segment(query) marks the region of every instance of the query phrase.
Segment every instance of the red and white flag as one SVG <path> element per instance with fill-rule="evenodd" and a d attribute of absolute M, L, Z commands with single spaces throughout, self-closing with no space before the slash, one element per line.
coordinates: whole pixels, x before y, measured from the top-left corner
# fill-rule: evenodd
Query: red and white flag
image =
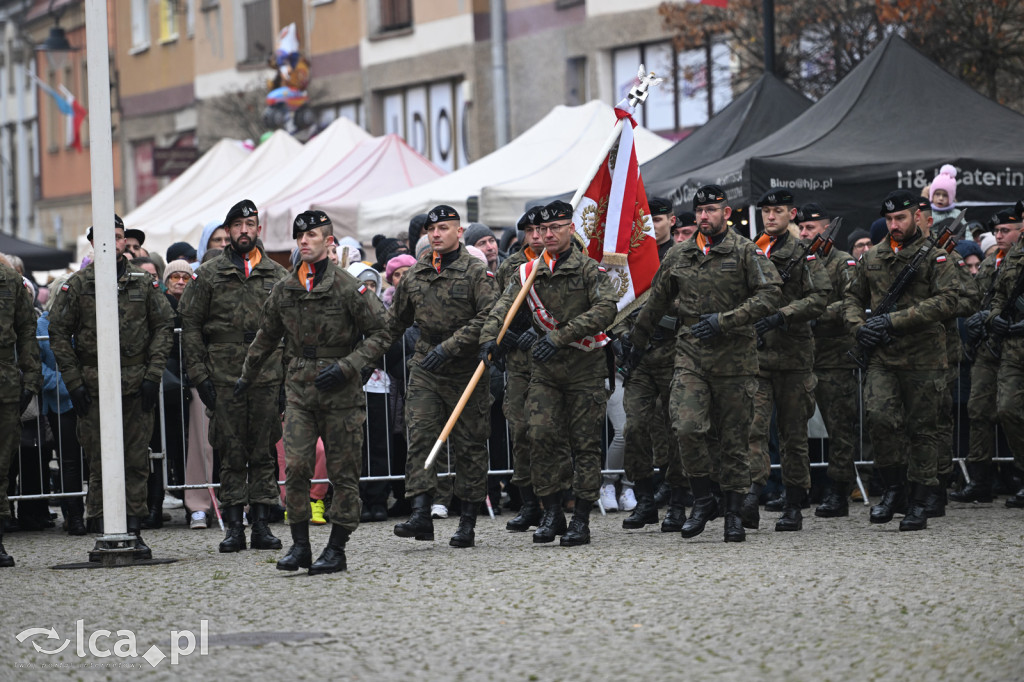
<path fill-rule="evenodd" d="M 604 265 L 619 293 L 618 310 L 623 311 L 633 308 L 638 299 L 650 288 L 651 282 L 660 264 L 651 216 L 634 146 L 633 129 L 637 124 L 633 117 L 634 109 L 625 99 L 615 107 L 616 117 L 624 119 L 618 144 L 613 147 L 585 192 L 574 212 L 574 225 L 586 244 L 590 256 Z"/>
<path fill-rule="evenodd" d="M 724 9 L 728 7 L 727 6 L 728 0 L 687 0 L 693 4 L 701 4 L 708 5 Z"/>

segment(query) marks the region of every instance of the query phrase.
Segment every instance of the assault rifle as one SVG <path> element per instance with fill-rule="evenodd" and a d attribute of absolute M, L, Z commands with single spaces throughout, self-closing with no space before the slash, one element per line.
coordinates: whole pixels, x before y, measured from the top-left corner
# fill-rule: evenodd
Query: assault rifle
<path fill-rule="evenodd" d="M 837 230 L 842 224 L 842 219 L 837 217 L 832 220 L 828 228 L 803 247 L 801 251 L 787 262 L 784 268 L 779 271 L 779 274 L 782 279 L 783 283 L 787 283 L 792 276 L 791 272 L 793 268 L 800 263 L 805 261 L 806 258 L 817 253 L 827 242 L 834 239 L 834 235 Z"/>
<path fill-rule="evenodd" d="M 987 331 L 983 331 L 978 338 L 965 345 L 963 353 L 964 359 L 969 362 L 973 362 L 976 358 L 979 346 L 988 338 Z M 988 310 L 996 292 L 996 282 L 999 276 L 996 276 L 984 295 L 978 311 L 984 311 Z M 993 347 L 989 344 L 988 348 L 993 355 L 997 355 Z"/>
<path fill-rule="evenodd" d="M 946 252 L 948 244 L 952 239 L 954 233 L 964 221 L 965 216 L 962 212 L 951 227 L 947 227 L 938 235 L 931 235 L 926 239 L 926 243 L 920 246 L 912 258 L 899 273 L 879 305 L 871 311 L 868 320 L 891 312 L 913 280 L 932 248 L 936 248 Z M 858 341 L 857 346 L 846 354 L 863 370 L 867 370 L 870 349 L 864 346 Z"/>
<path fill-rule="evenodd" d="M 1024 267 L 1021 267 L 1012 289 L 1000 314 L 1005 319 L 1012 324 L 1016 321 L 1018 309 L 1017 302 L 1024 293 Z M 990 336 L 989 350 L 996 359 L 1001 358 L 1001 344 L 1003 339 L 1002 335 L 993 330 Z"/>

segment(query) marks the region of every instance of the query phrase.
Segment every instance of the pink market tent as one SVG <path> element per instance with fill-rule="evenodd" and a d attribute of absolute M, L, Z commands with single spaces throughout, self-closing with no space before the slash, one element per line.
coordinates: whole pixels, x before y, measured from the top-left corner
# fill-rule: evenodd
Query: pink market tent
<path fill-rule="evenodd" d="M 268 250 L 290 250 L 295 246 L 291 235 L 292 221 L 298 213 L 313 208 L 325 211 L 332 219 L 336 237 L 351 236 L 366 242 L 381 229 L 360 214 L 359 205 L 361 201 L 389 195 L 441 177 L 444 172 L 411 148 L 398 136 L 390 134 L 362 142 L 342 158 L 337 158 L 334 166 L 305 186 L 293 191 L 265 207 L 263 241 Z"/>

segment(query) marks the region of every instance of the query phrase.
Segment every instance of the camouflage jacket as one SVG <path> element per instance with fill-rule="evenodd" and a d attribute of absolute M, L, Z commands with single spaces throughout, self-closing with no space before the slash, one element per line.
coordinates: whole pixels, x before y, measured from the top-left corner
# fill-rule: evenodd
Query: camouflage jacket
<path fill-rule="evenodd" d="M 182 339 L 188 375 L 194 386 L 209 378 L 215 383 L 232 385 L 240 375 L 248 346 L 254 338 L 259 325 L 261 311 L 275 284 L 287 278 L 289 271 L 263 254 L 248 278 L 226 251 L 218 257 L 202 265 L 184 291 L 179 309 L 182 320 Z M 283 379 L 282 358 L 279 353 L 267 359 L 254 385 L 280 384 Z"/>
<path fill-rule="evenodd" d="M 137 393 L 144 378 L 157 382 L 161 381 L 173 340 L 173 312 L 167 299 L 151 275 L 127 261 L 116 282 L 118 307 L 122 392 L 126 395 Z M 71 276 L 61 287 L 52 305 L 49 328 L 51 347 L 67 389 L 71 392 L 82 385 L 87 375 L 91 382 L 98 381 L 97 362 L 96 286 L 94 262 Z"/>
<path fill-rule="evenodd" d="M 495 275 L 499 291 L 504 292 L 514 278 L 518 278 L 519 267 L 529 259 L 522 248 L 511 255 L 500 264 Z M 511 372 L 526 373 L 530 372 L 530 356 L 528 351 L 512 350 L 505 355 L 506 371 Z M 527 307 L 524 302 L 523 308 Z"/>
<path fill-rule="evenodd" d="M 672 303 L 667 313 L 657 320 L 649 339 L 649 345 L 644 353 L 640 362 L 640 366 L 652 369 L 663 369 L 670 372 L 674 366 L 676 353 L 675 344 L 676 335 L 681 324 L 678 300 Z M 642 305 L 612 330 L 617 334 L 633 328 L 642 309 Z M 672 248 L 663 251 L 659 246 L 659 258 L 663 261 Z"/>
<path fill-rule="evenodd" d="M 19 400 L 22 387 L 37 393 L 41 390 L 42 381 L 39 345 L 36 340 L 36 318 L 33 308 L 32 294 L 21 275 L 11 267 L 0 263 L 0 402 L 15 402 Z"/>
<path fill-rule="evenodd" d="M 955 264 L 942 249 L 931 248 L 922 262 L 912 281 L 890 313 L 890 319 L 893 326 L 891 342 L 874 350 L 871 359 L 894 369 L 941 369 L 946 367 L 945 333 L 941 323 L 955 311 L 961 289 Z M 848 325 L 854 331 L 867 319 L 866 310 L 875 309 L 882 301 L 898 275 L 925 243 L 921 236 L 895 254 L 888 239 L 873 247 L 863 255 L 855 277 L 848 288 L 844 303 L 844 314 Z"/>
<path fill-rule="evenodd" d="M 858 263 L 849 253 L 834 248 L 828 255 L 817 259 L 829 277 L 831 286 L 825 310 L 815 323 L 813 328 L 814 344 L 814 368 L 826 369 L 853 368 L 856 364 L 847 354 L 855 346 L 855 338 L 845 323 L 844 308 L 844 298 L 846 290 L 856 275 Z"/>
<path fill-rule="evenodd" d="M 485 265 L 466 251 L 465 246 L 460 243 L 458 257 L 438 273 L 432 265 L 432 252 L 428 251 L 402 278 L 396 290 L 389 313 L 389 326 L 393 338 L 399 338 L 407 328 L 415 323 L 420 328 L 420 338 L 415 347 L 414 360 L 416 364 L 439 343 L 450 359 L 444 366 L 445 371 L 473 371 L 479 362 L 478 355 L 480 330 L 498 294 L 495 278 Z"/>
<path fill-rule="evenodd" d="M 953 314 L 943 322 L 945 337 L 947 363 L 948 367 L 955 367 L 960 361 L 963 355 L 963 346 L 959 329 L 958 318 L 967 317 L 977 311 L 981 301 L 981 293 L 975 277 L 970 274 L 965 263 L 958 253 L 954 251 L 948 257 L 955 265 L 956 276 L 959 288 L 959 294 Z"/>
<path fill-rule="evenodd" d="M 337 361 L 347 380 L 340 390 L 344 393 L 342 401 L 345 406 L 362 405 L 364 401 L 360 373 L 363 368 L 376 362 L 388 348 L 390 341 L 385 310 L 379 298 L 357 279 L 329 261 L 322 278 L 309 292 L 300 281 L 296 270 L 275 285 L 263 307 L 256 336 L 248 349 L 241 371 L 241 378 L 252 385 L 263 364 L 278 353 L 279 344 L 284 338 L 285 385 L 288 392 L 316 391 L 312 382 L 324 365 L 317 360 Z"/>
<path fill-rule="evenodd" d="M 679 304 L 679 330 L 676 337 L 675 367 L 703 375 L 732 376 L 755 375 L 759 369 L 753 322 L 775 312 L 781 297 L 781 280 L 775 268 L 755 244 L 729 230 L 721 241 L 704 254 L 693 238 L 670 250 L 655 276 L 648 300 L 637 320 L 633 341 L 640 347 L 645 346 L 658 320 L 670 310 L 673 300 Z M 690 333 L 690 327 L 698 322 L 700 315 L 718 313 L 722 333 L 706 342 L 700 341 Z"/>
<path fill-rule="evenodd" d="M 1024 247 L 1019 242 L 1005 257 L 998 271 L 995 282 L 995 291 L 990 308 L 993 317 L 999 315 L 1014 323 L 1024 320 L 1024 296 L 1019 296 L 1011 302 L 1009 297 L 1024 269 Z M 1009 363 L 1019 367 L 1024 367 L 1024 337 L 1010 337 L 1001 339 L 1001 362 Z"/>

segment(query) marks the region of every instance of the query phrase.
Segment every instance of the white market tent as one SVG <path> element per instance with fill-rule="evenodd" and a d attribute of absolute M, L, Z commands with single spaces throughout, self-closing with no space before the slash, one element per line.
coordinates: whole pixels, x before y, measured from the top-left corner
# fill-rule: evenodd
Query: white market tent
<path fill-rule="evenodd" d="M 263 208 L 263 242 L 268 250 L 289 250 L 295 246 L 291 235 L 292 221 L 300 212 L 314 208 L 325 211 L 332 220 L 336 237 L 356 236 L 363 232 L 374 234 L 378 233 L 372 224 L 361 225 L 358 208 L 361 201 L 387 195 L 434 180 L 444 175 L 444 171 L 419 154 L 396 135 L 390 134 L 382 137 L 364 140 L 341 158 L 335 157 L 334 166 L 319 176 L 310 175 L 311 182 Z"/>
<path fill-rule="evenodd" d="M 483 188 L 518 181 L 525 184 L 532 175 L 546 172 L 571 173 L 573 168 L 580 168 L 576 177 L 566 176 L 556 183 L 543 185 L 542 191 L 532 190 L 527 198 L 550 195 L 582 181 L 585 168 L 591 164 L 613 127 L 616 119 L 612 107 L 598 100 L 577 107 L 557 106 L 535 125 L 503 147 L 465 167 L 436 180 L 402 192 L 362 202 L 359 207 L 360 241 L 368 241 L 376 233 L 392 235 L 407 229 L 410 218 L 439 204 L 449 204 L 465 216 L 468 197 L 481 194 Z M 639 126 L 636 131 L 638 153 L 641 162 L 649 160 L 672 145 Z M 480 196 L 483 215 L 503 216 L 508 219 L 493 224 L 514 225 L 522 213 L 525 199 L 503 200 L 501 210 L 489 214 L 485 196 Z M 579 160 L 571 163 L 562 157 Z M 513 209 L 512 201 L 519 201 Z"/>
<path fill-rule="evenodd" d="M 561 140 L 560 146 L 552 147 L 553 141 L 538 134 L 524 140 L 534 129 L 528 131 L 512 144 L 519 143 L 519 150 L 526 158 L 545 159 L 543 165 L 511 167 L 521 172 L 505 181 L 484 186 L 480 193 L 480 223 L 496 226 L 515 226 L 529 200 L 570 192 L 575 192 L 609 135 L 616 121 L 612 108 L 595 101 L 577 108 L 558 107 L 534 128 L 546 123 L 548 129 Z M 671 148 L 674 143 L 638 125 L 634 130 L 634 142 L 639 163 L 643 164 Z M 589 115 L 586 119 L 574 109 L 586 110 Z"/>

